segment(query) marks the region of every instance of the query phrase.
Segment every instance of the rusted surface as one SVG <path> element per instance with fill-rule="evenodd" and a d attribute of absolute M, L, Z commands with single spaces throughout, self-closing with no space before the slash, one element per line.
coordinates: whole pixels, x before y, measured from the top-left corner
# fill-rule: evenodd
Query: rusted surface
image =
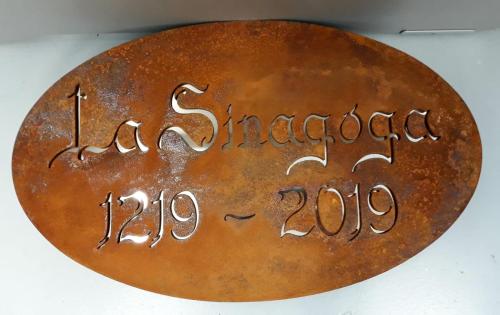
<path fill-rule="evenodd" d="M 19 200 L 32 222 L 51 243 L 74 260 L 106 276 L 144 289 L 184 298 L 225 301 L 243 301 L 290 298 L 331 290 L 375 276 L 408 259 L 439 237 L 458 217 L 470 199 L 478 181 L 481 164 L 481 146 L 477 127 L 466 105 L 447 83 L 418 61 L 394 49 L 364 37 L 317 25 L 275 21 L 212 23 L 169 30 L 111 49 L 76 68 L 50 88 L 31 110 L 19 132 L 13 156 L 14 181 Z"/>

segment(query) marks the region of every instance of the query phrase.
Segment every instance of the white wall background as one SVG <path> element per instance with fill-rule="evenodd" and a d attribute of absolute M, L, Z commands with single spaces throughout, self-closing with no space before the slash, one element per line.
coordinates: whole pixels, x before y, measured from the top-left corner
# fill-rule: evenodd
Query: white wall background
<path fill-rule="evenodd" d="M 483 146 L 483 170 L 478 188 L 471 202 L 459 219 L 443 236 L 422 252 L 401 265 L 372 279 L 338 290 L 308 297 L 281 301 L 253 303 L 209 303 L 172 298 L 137 289 L 104 277 L 76 263 L 54 248 L 30 223 L 17 201 L 11 177 L 11 155 L 16 135 L 23 119 L 37 99 L 61 76 L 87 59 L 111 47 L 142 35 L 136 34 L 54 36 L 28 41 L 0 45 L 0 242 L 0 314 L 257 314 L 408 314 L 498 314 L 500 310 L 500 208 L 499 203 L 500 183 L 500 29 L 471 34 L 453 35 L 367 35 L 415 56 L 431 67 L 453 86 L 469 106 L 480 129 Z"/>
<path fill-rule="evenodd" d="M 403 29 L 471 29 L 486 30 L 500 27 L 500 1 L 496 0 L 333 0 L 220 0 L 213 1 L 203 0 L 17 0 L 0 0 L 0 41 L 26 39 L 35 36 L 54 34 L 77 34 L 122 32 L 140 29 L 155 30 L 187 23 L 241 19 L 297 19 L 331 24 L 356 30 L 384 33 L 397 33 Z"/>

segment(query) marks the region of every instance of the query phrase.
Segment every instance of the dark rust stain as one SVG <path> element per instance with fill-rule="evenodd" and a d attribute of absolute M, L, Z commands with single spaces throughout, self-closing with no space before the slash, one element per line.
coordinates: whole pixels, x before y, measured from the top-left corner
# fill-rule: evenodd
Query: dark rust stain
<path fill-rule="evenodd" d="M 165 31 L 116 47 L 82 64 L 58 81 L 34 106 L 19 131 L 13 155 L 13 177 L 18 197 L 29 218 L 47 239 L 68 256 L 94 270 L 122 282 L 159 293 L 194 299 L 224 301 L 246 301 L 291 298 L 326 291 L 352 284 L 384 272 L 418 253 L 442 234 L 464 210 L 478 182 L 481 165 L 481 142 L 472 114 L 454 90 L 436 74 L 410 56 L 368 38 L 327 27 L 303 23 L 273 21 L 202 24 Z M 183 109 L 207 111 L 187 114 L 174 109 L 174 98 Z M 178 128 L 182 128 L 200 150 L 184 141 Z M 80 105 L 80 124 L 74 113 Z M 137 202 L 147 198 L 144 208 Z M 306 162 L 292 163 L 306 156 Z M 217 122 L 217 135 L 211 118 Z M 66 147 L 69 151 L 57 156 Z"/>

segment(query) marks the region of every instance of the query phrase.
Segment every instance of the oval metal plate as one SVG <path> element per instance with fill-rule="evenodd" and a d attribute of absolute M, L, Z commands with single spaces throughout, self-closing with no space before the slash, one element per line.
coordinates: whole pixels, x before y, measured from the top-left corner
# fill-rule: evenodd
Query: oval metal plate
<path fill-rule="evenodd" d="M 352 284 L 381 273 L 410 258 L 439 237 L 458 217 L 470 199 L 478 181 L 481 164 L 481 145 L 477 127 L 466 105 L 452 88 L 430 69 L 404 53 L 370 39 L 333 28 L 302 23 L 271 21 L 203 24 L 169 30 L 113 48 L 77 67 L 49 89 L 30 111 L 19 132 L 13 155 L 13 176 L 18 197 L 29 219 L 52 244 L 76 261 L 111 278 L 146 290 L 192 299 L 227 301 L 247 301 L 289 298 L 317 293 Z"/>

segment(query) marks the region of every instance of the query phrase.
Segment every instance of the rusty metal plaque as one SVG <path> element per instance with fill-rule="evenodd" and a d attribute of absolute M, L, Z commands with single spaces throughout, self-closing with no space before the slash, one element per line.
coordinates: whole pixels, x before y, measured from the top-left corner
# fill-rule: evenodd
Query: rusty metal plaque
<path fill-rule="evenodd" d="M 434 72 L 408 55 L 373 40 L 325 26 L 281 21 L 255 21 L 204 24 L 174 29 L 142 38 L 101 53 L 67 74 L 43 95 L 27 116 L 19 132 L 13 155 L 14 184 L 23 209 L 39 231 L 56 247 L 76 261 L 111 278 L 147 290 L 190 299 L 225 301 L 250 301 L 288 298 L 318 293 L 353 284 L 386 271 L 418 253 L 435 240 L 456 220 L 471 198 L 479 178 L 481 163 L 481 142 L 471 113 L 456 92 Z"/>

